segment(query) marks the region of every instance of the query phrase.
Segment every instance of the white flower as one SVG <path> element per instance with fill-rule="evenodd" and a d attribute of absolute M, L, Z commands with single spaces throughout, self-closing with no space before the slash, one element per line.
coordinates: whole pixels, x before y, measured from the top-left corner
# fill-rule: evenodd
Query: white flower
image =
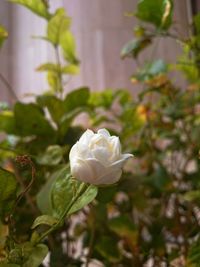
<path fill-rule="evenodd" d="M 121 154 L 121 146 L 120 142 L 119 137 L 114 136 L 110 136 L 109 132 L 105 129 L 101 129 L 96 133 L 88 129 L 81 137 L 77 143 L 72 147 L 69 156 L 70 162 L 71 174 L 77 179 L 83 182 L 98 185 L 103 185 L 116 183 L 120 179 L 122 172 L 122 168 L 126 160 L 133 156 L 130 154 Z"/>

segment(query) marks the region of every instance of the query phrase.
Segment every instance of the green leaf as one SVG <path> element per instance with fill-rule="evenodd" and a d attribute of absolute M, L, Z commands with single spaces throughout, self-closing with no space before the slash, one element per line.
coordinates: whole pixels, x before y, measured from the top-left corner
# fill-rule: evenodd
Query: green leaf
<path fill-rule="evenodd" d="M 36 71 L 40 71 L 41 72 L 46 71 L 59 72 L 60 70 L 60 68 L 58 64 L 50 63 L 48 62 L 43 64 L 38 67 L 37 67 Z"/>
<path fill-rule="evenodd" d="M 60 37 L 60 45 L 62 49 L 65 60 L 72 64 L 73 64 L 77 65 L 79 62 L 77 58 L 76 57 L 76 47 L 74 37 L 70 31 L 69 31 L 62 33 L 62 35 Z"/>
<path fill-rule="evenodd" d="M 16 133 L 15 124 L 15 120 L 14 115 L 12 111 L 2 111 L 0 114 L 0 131 L 3 132 L 7 133 L 8 134 L 12 134 Z"/>
<path fill-rule="evenodd" d="M 55 225 L 58 221 L 57 219 L 52 216 L 48 215 L 42 215 L 38 217 L 37 217 L 34 222 L 31 228 L 32 229 L 33 229 L 41 225 L 46 225 L 51 226 Z"/>
<path fill-rule="evenodd" d="M 61 166 L 59 169 L 52 173 L 48 180 L 37 195 L 36 197 L 37 205 L 41 212 L 44 214 L 52 215 L 53 213 L 51 203 L 51 193 L 52 187 L 54 183 L 60 176 L 61 180 L 69 171 L 69 167 L 65 165 L 66 166 Z"/>
<path fill-rule="evenodd" d="M 116 93 L 115 95 L 112 89 L 107 89 L 101 92 L 91 92 L 89 100 L 89 104 L 95 107 L 103 107 L 107 109 L 109 109 L 113 103 L 117 95 Z"/>
<path fill-rule="evenodd" d="M 60 136 L 65 137 L 70 128 L 71 125 L 73 120 L 74 120 L 76 116 L 80 114 L 80 113 L 84 111 L 84 107 L 80 107 L 68 112 L 61 117 L 61 122 L 60 126 L 59 131 Z"/>
<path fill-rule="evenodd" d="M 61 73 L 63 74 L 67 74 L 74 75 L 79 73 L 80 69 L 81 68 L 77 65 L 71 64 L 66 66 L 60 67 L 59 65 L 52 63 L 46 63 L 41 65 L 35 70 L 42 72 L 48 71 L 57 73 L 57 74 Z"/>
<path fill-rule="evenodd" d="M 196 201 L 200 202 L 200 190 L 191 190 L 193 191 L 186 192 L 183 197 L 186 201 Z"/>
<path fill-rule="evenodd" d="M 51 136 L 55 133 L 53 129 L 49 123 L 45 118 L 45 116 L 42 110 L 37 105 L 32 103 L 28 104 L 18 103 L 15 105 L 14 110 L 15 117 L 16 123 L 16 128 L 18 135 L 23 136 L 31 136 L 35 135 L 46 136 Z"/>
<path fill-rule="evenodd" d="M 112 237 L 104 236 L 102 237 L 100 237 L 97 244 L 95 248 L 101 255 L 109 261 L 109 262 L 114 263 L 118 262 L 121 258 L 121 256 L 117 247 L 117 243 L 116 242 Z"/>
<path fill-rule="evenodd" d="M 11 2 L 22 5 L 26 7 L 36 14 L 46 19 L 50 19 L 51 16 L 49 12 L 48 11 L 48 6 L 46 5 L 44 1 L 40 0 L 10 0 Z"/>
<path fill-rule="evenodd" d="M 86 110 L 88 106 L 88 102 L 90 94 L 89 90 L 87 87 L 84 87 L 74 90 L 68 94 L 66 96 L 63 102 L 64 113 L 62 117 L 59 118 L 60 120 L 59 130 L 61 135 L 63 136 L 65 135 L 73 120 L 77 115 Z"/>
<path fill-rule="evenodd" d="M 169 176 L 165 168 L 161 167 L 158 167 L 155 171 L 151 176 L 147 178 L 147 182 L 151 184 L 153 186 L 159 190 L 164 190 L 170 182 L 171 181 Z"/>
<path fill-rule="evenodd" d="M 74 64 L 72 64 L 62 67 L 61 72 L 65 74 L 69 74 L 74 75 L 79 73 L 80 72 L 80 68 L 79 66 Z"/>
<path fill-rule="evenodd" d="M 57 165 L 61 162 L 63 158 L 64 148 L 61 147 L 57 145 L 52 145 L 47 148 L 46 151 L 36 157 L 36 160 L 38 164 L 43 165 L 52 166 Z"/>
<path fill-rule="evenodd" d="M 194 19 L 194 23 L 195 29 L 198 35 L 200 34 L 200 14 L 196 14 L 198 15 L 194 16 L 193 21 Z"/>
<path fill-rule="evenodd" d="M 82 107 L 86 107 L 89 99 L 90 93 L 89 94 L 89 89 L 87 87 L 84 87 L 74 90 L 68 94 L 67 95 L 64 101 L 65 111 L 67 112 L 72 110 L 76 108 Z"/>
<path fill-rule="evenodd" d="M 60 80 L 60 74 L 54 71 L 48 71 L 47 76 L 47 80 L 49 85 L 52 92 L 55 93 L 55 92 L 57 93 L 62 92 L 63 88 L 62 90 L 61 78 Z"/>
<path fill-rule="evenodd" d="M 144 68 L 140 70 L 139 70 L 137 74 L 132 76 L 132 78 L 136 78 L 139 81 L 145 81 L 149 80 L 158 75 L 164 73 L 166 73 L 168 69 L 168 67 L 167 65 L 163 60 L 159 59 L 160 60 L 156 60 L 151 63 L 149 63 L 145 64 Z"/>
<path fill-rule="evenodd" d="M 8 33 L 2 25 L 0 25 L 0 48 L 1 48 L 4 42 L 7 38 L 8 37 Z"/>
<path fill-rule="evenodd" d="M 17 185 L 15 177 L 13 173 L 6 171 L 8 170 L 2 169 L 0 166 L 0 214 L 1 216 L 10 211 L 14 202 L 14 201 L 16 198 L 16 191 Z"/>
<path fill-rule="evenodd" d="M 37 97 L 37 101 L 38 105 L 42 108 L 47 108 L 49 113 L 51 116 L 52 120 L 56 123 L 58 131 L 58 133 L 62 134 L 62 136 L 65 135 L 73 120 L 77 115 L 83 111 L 83 107 L 74 109 L 75 110 L 69 111 L 68 109 L 68 105 L 69 104 L 65 105 L 64 101 L 60 100 L 60 99 L 53 95 L 41 95 Z M 7 116 L 4 120 L 4 116 L 1 122 L 1 112 L 0 114 L 0 131 L 5 129 L 7 133 L 9 129 L 9 133 L 13 134 L 17 131 L 14 132 L 10 126 L 10 123 L 12 127 L 12 121 L 7 121 Z M 79 99 L 76 101 L 82 103 L 86 100 L 79 100 Z M 2 123 L 2 128 L 1 126 Z"/>
<path fill-rule="evenodd" d="M 181 71 L 186 77 L 186 79 L 188 79 L 190 83 L 196 83 L 196 82 L 199 78 L 199 71 L 198 66 L 195 62 L 195 60 L 192 56 L 191 58 L 191 47 L 190 43 L 186 43 L 182 45 L 182 54 L 178 59 L 178 61 L 175 67 L 176 67 L 176 69 Z M 200 29 L 199 30 L 200 32 Z"/>
<path fill-rule="evenodd" d="M 51 198 L 52 202 L 53 213 L 55 217 L 60 217 L 64 211 L 74 198 L 82 185 L 80 182 L 72 178 L 70 173 L 65 173 L 67 174 L 63 177 L 60 176 L 53 185 L 52 190 L 51 192 L 52 196 Z M 88 204 L 96 197 L 97 193 L 97 187 L 90 185 L 86 190 L 78 199 L 74 204 L 68 213 L 68 215 L 73 213 L 81 209 Z"/>
<path fill-rule="evenodd" d="M 173 4 L 171 0 L 140 0 L 138 3 L 137 8 L 136 15 L 140 20 L 153 24 L 158 28 L 160 29 L 167 30 L 170 26 L 172 22 L 172 18 Z"/>
<path fill-rule="evenodd" d="M 187 262 L 187 266 L 196 267 L 200 267 L 200 240 L 197 240 L 196 242 L 192 244 L 189 248 Z"/>
<path fill-rule="evenodd" d="M 161 73 L 165 73 L 167 70 L 167 66 L 165 62 L 163 60 L 159 59 L 160 60 L 156 60 L 148 65 L 148 68 L 147 66 L 149 74 L 153 76 L 157 75 Z"/>
<path fill-rule="evenodd" d="M 37 96 L 37 101 L 40 106 L 43 107 L 47 107 L 48 110 L 54 122 L 58 125 L 60 124 L 61 119 L 65 112 L 64 104 L 60 99 L 55 96 L 51 95 L 42 95 L 38 97 Z"/>
<path fill-rule="evenodd" d="M 64 33 L 68 31 L 70 26 L 70 18 L 66 16 L 65 11 L 63 8 L 59 8 L 56 12 L 54 16 L 50 19 L 48 24 L 47 33 L 48 38 L 54 45 L 58 45 L 60 40 L 60 38 L 62 35 Z"/>
<path fill-rule="evenodd" d="M 84 195 L 83 193 L 74 204 L 68 213 L 68 215 L 69 215 L 78 211 L 79 210 L 80 210 L 87 205 L 93 201 L 97 195 L 98 191 L 98 189 L 97 187 L 93 185 L 89 185 L 85 192 L 84 191 Z"/>
<path fill-rule="evenodd" d="M 28 260 L 24 263 L 22 267 L 39 267 L 42 262 L 48 253 L 48 247 L 46 245 L 42 244 L 39 244 L 31 250 L 31 254 L 29 256 Z"/>
<path fill-rule="evenodd" d="M 136 244 L 137 240 L 138 234 L 137 230 L 133 223 L 128 216 L 124 215 L 121 215 L 121 216 L 111 219 L 108 224 L 110 229 L 118 235 L 119 237 L 129 239 L 131 243 Z"/>
<path fill-rule="evenodd" d="M 126 44 L 123 48 L 121 52 L 121 57 L 123 58 L 133 56 L 135 58 L 137 58 L 138 54 L 143 50 L 149 45 L 151 44 L 151 39 L 148 37 L 142 37 L 140 38 L 131 40 L 131 41 Z"/>

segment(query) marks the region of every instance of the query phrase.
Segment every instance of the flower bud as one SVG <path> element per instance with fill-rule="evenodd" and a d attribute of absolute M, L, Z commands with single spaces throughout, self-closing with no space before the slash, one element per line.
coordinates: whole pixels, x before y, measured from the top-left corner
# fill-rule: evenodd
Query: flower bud
<path fill-rule="evenodd" d="M 132 154 L 121 154 L 121 146 L 120 142 L 119 137 L 115 136 L 110 136 L 109 132 L 105 129 L 101 129 L 96 133 L 88 129 L 74 145 L 71 149 L 69 156 L 70 162 L 71 174 L 77 179 L 83 182 L 92 184 L 97 185 L 106 185 L 116 183 L 120 179 L 122 172 L 122 168 L 125 162 L 128 158 L 132 157 Z"/>

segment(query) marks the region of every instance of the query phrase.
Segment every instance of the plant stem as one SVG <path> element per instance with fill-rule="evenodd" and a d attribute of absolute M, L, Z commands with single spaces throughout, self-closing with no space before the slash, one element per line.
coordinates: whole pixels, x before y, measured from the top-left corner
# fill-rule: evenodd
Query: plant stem
<path fill-rule="evenodd" d="M 33 183 L 34 179 L 34 177 L 32 177 L 31 181 L 27 187 L 24 185 L 23 180 L 18 171 L 16 167 L 15 170 L 15 176 L 20 185 L 22 189 L 22 193 L 21 193 L 19 198 L 18 198 L 17 202 L 19 202 L 23 196 L 25 196 L 28 204 L 29 204 L 30 207 L 34 214 L 38 214 L 38 211 L 33 201 L 31 196 L 29 194 L 29 192 L 28 192 Z M 16 204 L 17 206 L 17 203 Z"/>
<path fill-rule="evenodd" d="M 61 66 L 61 62 L 60 58 L 59 49 L 57 45 L 55 47 L 54 45 L 55 51 L 56 59 L 59 69 L 58 75 L 59 79 L 58 86 L 57 84 L 58 90 L 60 93 L 60 94 L 62 98 L 63 88 L 63 82 L 62 77 Z"/>
<path fill-rule="evenodd" d="M 41 236 L 36 242 L 39 243 L 47 236 L 59 227 L 59 226 L 64 220 L 70 210 L 74 204 L 78 199 L 85 191 L 87 189 L 88 185 L 84 183 L 82 183 L 80 187 L 79 191 L 75 197 L 74 197 L 70 203 L 66 208 L 60 217 L 60 218 L 56 224 L 54 225 L 43 234 Z"/>
<path fill-rule="evenodd" d="M 0 79 L 4 84 L 6 86 L 10 93 L 14 98 L 14 100 L 18 100 L 18 98 L 12 87 L 5 77 L 4 77 L 2 73 L 0 73 Z"/>
<path fill-rule="evenodd" d="M 89 265 L 92 254 L 93 245 L 95 237 L 95 224 L 93 224 L 92 227 L 91 231 L 91 235 L 89 243 L 89 249 L 86 261 L 86 263 L 85 267 L 88 267 Z"/>

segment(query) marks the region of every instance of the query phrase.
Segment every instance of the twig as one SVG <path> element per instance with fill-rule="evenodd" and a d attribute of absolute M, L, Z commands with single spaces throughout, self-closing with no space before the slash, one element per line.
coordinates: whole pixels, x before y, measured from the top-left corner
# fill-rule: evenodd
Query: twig
<path fill-rule="evenodd" d="M 59 69 L 58 75 L 59 79 L 59 84 L 57 86 L 59 87 L 60 85 L 60 92 L 62 98 L 63 88 L 63 82 L 62 77 L 61 66 L 61 62 L 59 53 L 59 49 L 58 46 L 55 46 L 55 49 L 56 59 Z"/>
<path fill-rule="evenodd" d="M 95 223 L 93 223 L 92 226 L 90 239 L 89 244 L 89 249 L 86 261 L 86 263 L 85 267 L 88 267 L 90 262 L 91 256 L 92 256 L 93 246 L 95 235 Z"/>
<path fill-rule="evenodd" d="M 21 186 L 23 191 L 22 192 L 18 197 L 17 199 L 13 210 L 15 210 L 15 209 L 19 202 L 22 198 L 24 196 L 26 197 L 27 201 L 29 204 L 34 213 L 37 213 L 38 211 L 35 206 L 33 202 L 31 197 L 28 192 L 32 186 L 35 180 L 35 168 L 33 164 L 33 163 L 29 157 L 30 156 L 23 155 L 25 156 L 18 156 L 16 159 L 16 161 L 22 165 L 29 165 L 31 168 L 31 180 L 27 187 L 25 186 L 21 177 L 19 174 L 19 173 L 15 167 L 15 171 L 16 177 L 18 181 Z"/>
<path fill-rule="evenodd" d="M 14 98 L 14 100 L 19 100 L 17 96 L 12 87 L 5 77 L 4 77 L 2 73 L 0 73 L 0 79 L 4 84 L 6 86 L 10 93 Z"/>

